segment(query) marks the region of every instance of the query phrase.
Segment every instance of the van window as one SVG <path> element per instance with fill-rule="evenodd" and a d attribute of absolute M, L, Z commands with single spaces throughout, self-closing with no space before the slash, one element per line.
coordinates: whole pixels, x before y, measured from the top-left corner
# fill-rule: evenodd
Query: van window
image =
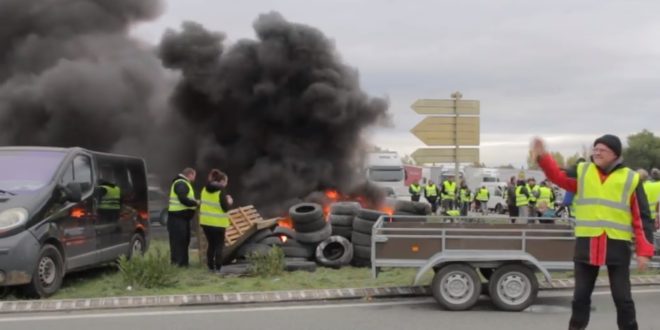
<path fill-rule="evenodd" d="M 44 151 L 9 150 L 5 151 L 0 151 L 0 189 L 6 191 L 13 193 L 29 192 L 38 190 L 43 187 L 51 181 L 62 160 L 65 156 L 65 152 L 53 151 Z"/>
<path fill-rule="evenodd" d="M 73 160 L 72 164 L 68 165 L 62 177 L 61 182 L 64 185 L 73 182 L 79 183 L 81 186 L 83 195 L 91 191 L 92 187 L 92 176 L 91 161 L 89 157 L 82 155 L 78 155 Z"/>
<path fill-rule="evenodd" d="M 377 182 L 395 182 L 404 180 L 404 172 L 402 168 L 384 168 L 371 168 L 369 171 L 369 180 Z"/>

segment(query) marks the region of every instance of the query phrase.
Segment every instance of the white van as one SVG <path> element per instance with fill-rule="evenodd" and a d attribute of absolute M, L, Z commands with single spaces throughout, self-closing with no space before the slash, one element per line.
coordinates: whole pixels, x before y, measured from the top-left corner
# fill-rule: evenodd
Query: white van
<path fill-rule="evenodd" d="M 409 197 L 408 189 L 405 185 L 405 171 L 402 160 L 396 152 L 372 152 L 367 155 L 366 166 L 366 177 L 368 181 L 384 189 L 388 197 L 401 198 L 405 198 Z"/>
<path fill-rule="evenodd" d="M 507 211 L 507 203 L 504 197 L 504 193 L 507 188 L 507 182 L 482 182 L 479 186 L 475 188 L 475 192 L 476 191 L 485 185 L 488 190 L 490 195 L 487 205 L 488 209 L 491 213 L 502 214 Z"/>

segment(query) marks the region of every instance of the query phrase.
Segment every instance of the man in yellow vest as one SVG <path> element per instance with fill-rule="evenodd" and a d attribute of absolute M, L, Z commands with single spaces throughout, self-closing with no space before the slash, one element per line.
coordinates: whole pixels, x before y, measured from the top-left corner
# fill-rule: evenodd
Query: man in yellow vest
<path fill-rule="evenodd" d="M 591 297 L 600 266 L 607 265 L 610 287 L 617 311 L 617 323 L 619 329 L 638 329 L 635 308 L 631 293 L 630 283 L 631 241 L 635 238 L 637 266 L 643 270 L 654 252 L 653 239 L 653 228 L 644 190 L 637 173 L 623 165 L 621 157 L 622 145 L 618 137 L 607 134 L 595 140 L 592 151 L 591 162 L 579 163 L 574 174 L 562 172 L 546 149 L 543 141 L 536 137 L 532 142 L 532 158 L 536 159 L 550 181 L 575 194 L 575 241 L 574 268 L 575 284 L 569 329 L 585 329 L 589 323 Z"/>
<path fill-rule="evenodd" d="M 208 176 L 208 181 L 206 185 L 202 190 L 200 198 L 201 204 L 200 208 L 199 221 L 208 242 L 207 255 L 207 264 L 209 271 L 214 272 L 219 274 L 222 266 L 222 253 L 224 245 L 225 233 L 226 228 L 229 227 L 229 219 L 226 213 L 233 202 L 232 198 L 227 194 L 226 189 L 228 179 L 226 174 L 217 169 L 212 169 Z"/>
<path fill-rule="evenodd" d="M 191 168 L 185 168 L 177 177 L 173 179 L 170 190 L 167 227 L 169 236 L 171 263 L 181 267 L 187 267 L 189 264 L 188 250 L 191 237 L 191 223 L 199 203 L 195 198 L 194 192 L 192 184 L 195 180 L 196 176 L 196 171 Z"/>
<path fill-rule="evenodd" d="M 435 214 L 435 213 L 437 209 L 437 199 L 439 194 L 439 190 L 433 181 L 434 180 L 428 180 L 427 183 L 424 188 L 424 195 L 426 199 L 431 205 L 433 214 Z"/>
<path fill-rule="evenodd" d="M 658 200 L 660 197 L 660 182 L 656 181 L 652 181 L 648 180 L 648 172 L 643 169 L 638 169 L 637 172 L 639 173 L 641 181 L 643 182 L 644 189 L 650 209 L 651 217 L 652 219 L 656 219 L 657 205 Z"/>
<path fill-rule="evenodd" d="M 461 186 L 459 190 L 459 195 L 460 215 L 463 216 L 467 216 L 469 207 L 472 200 L 471 196 L 471 192 L 468 187 L 465 181 L 466 180 L 461 180 Z"/>
<path fill-rule="evenodd" d="M 518 209 L 518 215 L 521 219 L 521 223 L 522 222 L 528 221 L 528 217 L 530 216 L 529 209 L 529 198 L 530 194 L 527 188 L 527 185 L 524 180 L 518 180 L 516 184 L 515 193 L 514 192 L 516 206 Z M 511 218 L 512 223 L 516 223 L 516 218 Z"/>
<path fill-rule="evenodd" d="M 121 190 L 118 186 L 106 179 L 99 179 L 99 184 L 96 192 L 98 200 L 98 219 L 100 227 L 107 227 L 109 231 L 118 226 L 121 206 Z M 105 175 L 107 179 L 109 176 Z"/>
<path fill-rule="evenodd" d="M 453 177 L 447 177 L 441 184 L 440 192 L 442 208 L 445 211 L 450 210 L 455 208 L 455 203 L 457 192 L 456 182 L 455 182 Z"/>
<path fill-rule="evenodd" d="M 554 192 L 549 186 L 547 180 L 543 180 L 545 181 L 542 181 L 539 188 L 538 189 L 538 193 L 537 204 L 542 201 L 545 202 L 547 210 L 548 209 L 553 210 L 554 208 L 555 197 Z"/>
<path fill-rule="evenodd" d="M 411 197 L 411 201 L 416 202 L 420 201 L 421 191 L 422 187 L 419 184 L 418 180 L 416 180 L 410 184 L 409 188 L 409 192 Z"/>
<path fill-rule="evenodd" d="M 482 186 L 477 192 L 475 196 L 475 200 L 477 205 L 477 212 L 483 213 L 482 214 L 482 216 L 486 214 L 488 209 L 487 205 L 489 198 L 489 193 L 488 189 L 484 186 Z"/>

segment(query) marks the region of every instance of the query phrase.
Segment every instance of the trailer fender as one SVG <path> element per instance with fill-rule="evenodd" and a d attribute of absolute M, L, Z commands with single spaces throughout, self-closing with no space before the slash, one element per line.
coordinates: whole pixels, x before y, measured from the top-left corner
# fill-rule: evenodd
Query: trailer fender
<path fill-rule="evenodd" d="M 534 270 L 542 273 L 547 283 L 551 283 L 552 278 L 547 269 L 541 265 L 537 259 L 528 253 L 520 251 L 492 251 L 470 250 L 468 251 L 445 251 L 437 253 L 430 258 L 418 271 L 415 277 L 413 285 L 418 285 L 423 275 L 428 271 L 434 268 L 439 267 L 445 264 L 458 262 L 471 264 L 478 263 L 496 263 L 519 262 L 523 263 L 529 266 Z"/>

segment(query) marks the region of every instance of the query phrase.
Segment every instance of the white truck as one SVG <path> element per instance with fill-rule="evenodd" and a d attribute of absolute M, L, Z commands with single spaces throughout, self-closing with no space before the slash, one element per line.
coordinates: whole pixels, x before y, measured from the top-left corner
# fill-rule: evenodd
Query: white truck
<path fill-rule="evenodd" d="M 405 186 L 405 174 L 404 165 L 398 153 L 394 152 L 372 152 L 367 155 L 365 167 L 367 180 L 372 183 L 384 189 L 388 197 L 407 199 L 409 196 L 408 187 Z"/>

